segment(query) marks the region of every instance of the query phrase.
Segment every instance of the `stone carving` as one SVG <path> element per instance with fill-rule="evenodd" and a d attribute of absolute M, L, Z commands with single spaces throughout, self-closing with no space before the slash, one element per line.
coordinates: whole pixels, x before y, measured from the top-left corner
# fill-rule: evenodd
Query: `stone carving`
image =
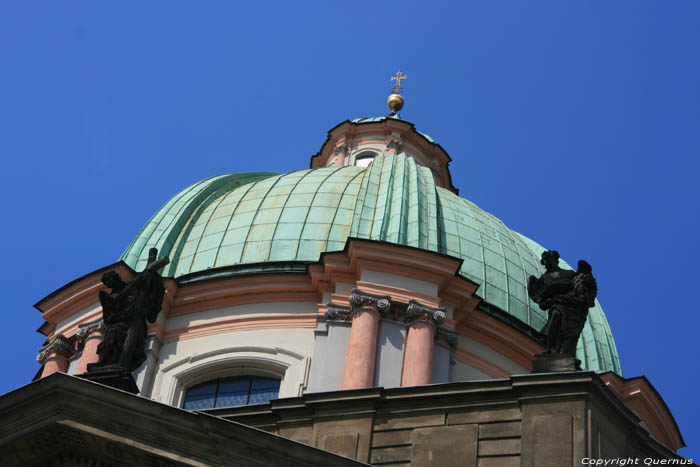
<path fill-rule="evenodd" d="M 330 303 L 326 304 L 326 310 L 324 314 L 325 319 L 329 321 L 347 321 L 351 319 L 352 310 L 351 307 Z"/>
<path fill-rule="evenodd" d="M 44 364 L 51 354 L 59 354 L 67 358 L 71 357 L 74 352 L 74 347 L 72 342 L 62 334 L 58 334 L 51 342 L 41 347 L 37 356 L 37 361 L 42 364 Z"/>
<path fill-rule="evenodd" d="M 442 324 L 446 318 L 446 310 L 442 307 L 434 308 L 423 305 L 413 299 L 411 299 L 406 310 L 407 317 L 411 320 L 416 320 L 418 319 L 427 321 L 431 321 L 436 325 Z"/>
<path fill-rule="evenodd" d="M 347 145 L 343 144 L 339 146 L 338 146 L 334 149 L 334 153 L 337 154 L 341 154 L 346 157 L 350 149 Z"/>
<path fill-rule="evenodd" d="M 165 291 L 162 278 L 157 271 L 169 263 L 168 257 L 157 259 L 157 249 L 153 248 L 149 251 L 149 259 L 146 267 L 131 283 L 124 282 L 116 272 L 110 271 L 103 275 L 102 281 L 112 292 L 101 291 L 99 297 L 103 310 L 103 317 L 105 329 L 105 335 L 97 350 L 99 361 L 88 365 L 88 373 L 100 371 L 112 371 L 133 372 L 146 360 L 144 346 L 147 330 L 147 322 L 155 322 L 161 306 Z"/>
<path fill-rule="evenodd" d="M 554 365 L 546 364 L 542 367 L 533 362 L 533 371 L 551 371 L 580 369 L 580 361 L 575 358 L 576 346 L 588 315 L 588 309 L 594 305 L 597 292 L 597 285 L 592 273 L 592 267 L 584 260 L 578 261 L 578 271 L 564 270 L 558 266 L 559 258 L 559 253 L 554 250 L 542 252 L 541 261 L 547 271 L 538 278 L 530 276 L 528 284 L 528 293 L 530 297 L 543 310 L 547 310 L 549 315 L 547 323 L 541 331 L 546 337 L 546 354 L 542 354 Z M 573 368 L 567 363 L 552 363 L 554 359 L 560 356 L 568 357 L 573 364 Z"/>
<path fill-rule="evenodd" d="M 387 295 L 377 295 L 368 293 L 357 289 L 353 289 L 350 296 L 349 301 L 353 311 L 360 307 L 373 306 L 379 313 L 384 313 L 388 312 L 391 306 L 391 297 Z"/>
<path fill-rule="evenodd" d="M 76 333 L 76 338 L 79 340 L 84 340 L 87 336 L 93 332 L 104 332 L 106 329 L 103 318 L 98 319 L 98 320 L 86 323 L 78 324 L 78 330 Z"/>

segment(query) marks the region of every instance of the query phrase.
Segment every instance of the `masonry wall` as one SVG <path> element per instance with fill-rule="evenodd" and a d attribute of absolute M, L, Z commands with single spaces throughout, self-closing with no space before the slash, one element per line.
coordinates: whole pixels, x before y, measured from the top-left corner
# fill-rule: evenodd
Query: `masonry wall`
<path fill-rule="evenodd" d="M 671 449 L 654 439 L 643 426 L 640 419 L 617 398 L 596 374 L 588 371 L 555 374 L 513 376 L 507 379 L 388 389 L 377 388 L 309 394 L 299 398 L 274 401 L 264 406 L 211 410 L 210 414 L 251 425 L 280 435 L 374 465 L 408 466 L 523 467 L 560 467 L 580 465 L 583 458 L 648 457 L 656 459 L 683 459 Z"/>

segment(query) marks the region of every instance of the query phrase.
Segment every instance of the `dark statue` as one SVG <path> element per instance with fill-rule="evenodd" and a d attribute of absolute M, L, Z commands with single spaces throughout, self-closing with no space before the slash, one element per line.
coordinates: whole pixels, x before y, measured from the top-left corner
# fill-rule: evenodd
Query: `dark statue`
<path fill-rule="evenodd" d="M 533 371 L 538 372 L 545 371 L 580 370 L 580 362 L 576 357 L 576 346 L 586 321 L 589 307 L 593 307 L 597 292 L 597 285 L 592 273 L 592 267 L 584 260 L 578 261 L 578 271 L 560 269 L 559 264 L 559 255 L 557 251 L 545 251 L 540 258 L 547 271 L 538 278 L 530 275 L 528 285 L 528 295 L 543 310 L 548 310 L 548 321 L 541 331 L 546 337 L 546 353 L 535 357 L 533 364 Z"/>
<path fill-rule="evenodd" d="M 100 291 L 99 296 L 103 311 L 103 318 L 105 326 L 105 335 L 97 350 L 99 361 L 88 365 L 88 372 L 82 376 L 98 381 L 89 375 L 100 373 L 115 373 L 121 378 L 137 369 L 147 359 L 144 349 L 147 333 L 147 323 L 154 323 L 160 311 L 165 292 L 164 281 L 157 271 L 169 263 L 168 257 L 157 259 L 157 249 L 153 248 L 149 251 L 149 258 L 146 268 L 132 281 L 127 283 L 113 270 L 102 275 L 102 281 L 111 291 Z"/>

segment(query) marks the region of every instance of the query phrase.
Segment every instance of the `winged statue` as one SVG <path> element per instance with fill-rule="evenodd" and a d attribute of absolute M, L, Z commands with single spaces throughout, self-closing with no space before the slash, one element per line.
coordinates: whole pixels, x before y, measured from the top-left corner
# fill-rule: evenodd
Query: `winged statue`
<path fill-rule="evenodd" d="M 577 271 L 566 270 L 559 267 L 559 255 L 557 251 L 550 250 L 542 253 L 541 264 L 545 266 L 546 270 L 540 277 L 530 276 L 528 283 L 528 293 L 530 297 L 543 310 L 548 311 L 548 321 L 541 331 L 546 337 L 546 352 L 553 354 L 564 354 L 576 358 L 576 346 L 586 321 L 589 308 L 594 306 L 598 290 L 596 281 L 592 274 L 592 266 L 584 260 L 579 260 Z"/>

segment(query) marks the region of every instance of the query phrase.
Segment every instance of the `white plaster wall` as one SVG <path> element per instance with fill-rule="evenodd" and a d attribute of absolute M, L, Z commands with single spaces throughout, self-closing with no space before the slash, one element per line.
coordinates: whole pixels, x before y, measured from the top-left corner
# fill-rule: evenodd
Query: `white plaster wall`
<path fill-rule="evenodd" d="M 435 345 L 432 378 L 432 384 L 450 382 L 453 362 L 453 353 L 451 349 L 444 345 Z"/>
<path fill-rule="evenodd" d="M 528 371 L 494 350 L 470 338 L 460 335 L 459 338 L 459 347 L 464 348 L 497 365 L 508 371 L 512 374 L 527 374 Z"/>
<path fill-rule="evenodd" d="M 452 382 L 463 381 L 471 381 L 490 380 L 494 378 L 461 362 L 457 361 L 453 367 L 452 372 Z"/>
<path fill-rule="evenodd" d="M 56 334 L 62 333 L 64 329 L 76 323 L 91 314 L 101 310 L 101 305 L 98 301 L 84 308 L 73 314 L 67 318 L 58 322 L 56 326 Z"/>
<path fill-rule="evenodd" d="M 351 328 L 349 323 L 320 323 L 320 329 L 315 331 L 315 342 L 314 355 L 312 360 L 307 393 L 341 390 L 347 351 Z"/>
<path fill-rule="evenodd" d="M 400 387 L 401 381 L 406 334 L 407 330 L 405 325 L 399 324 L 389 320 L 381 320 L 378 332 L 377 347 L 375 365 L 375 386 L 381 386 L 385 388 Z"/>
<path fill-rule="evenodd" d="M 181 406 L 185 388 L 210 379 L 227 376 L 250 374 L 266 375 L 281 378 L 279 398 L 300 396 L 307 382 L 308 372 L 314 345 L 314 329 L 262 329 L 258 330 L 237 331 L 189 339 L 163 344 L 158 355 L 151 399 L 176 406 Z"/>
<path fill-rule="evenodd" d="M 335 290 L 335 294 L 346 295 L 350 295 L 355 285 L 351 283 L 339 282 L 336 285 Z"/>
<path fill-rule="evenodd" d="M 174 317 L 168 318 L 165 322 L 164 326 L 166 330 L 176 329 L 205 324 L 209 324 L 238 317 L 244 317 L 269 316 L 273 315 L 278 316 L 315 313 L 317 312 L 317 304 L 314 302 L 278 302 L 274 303 L 265 303 L 241 305 L 212 310 L 202 311 Z"/>
<path fill-rule="evenodd" d="M 424 294 L 426 295 L 437 296 L 438 290 L 438 285 L 429 282 L 403 276 L 394 274 L 366 269 L 362 271 L 361 277 L 361 281 L 371 282 L 405 289 Z"/>
<path fill-rule="evenodd" d="M 79 353 L 74 355 L 70 358 L 68 367 L 67 372 L 68 375 L 75 375 L 78 366 L 81 358 L 82 356 L 82 352 Z"/>

